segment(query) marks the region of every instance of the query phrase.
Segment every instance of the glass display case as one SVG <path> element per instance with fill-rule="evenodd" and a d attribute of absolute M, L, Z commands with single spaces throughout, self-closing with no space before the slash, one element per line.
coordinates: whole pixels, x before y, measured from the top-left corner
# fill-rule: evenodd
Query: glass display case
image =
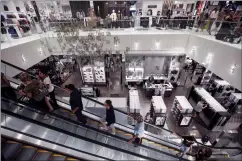
<path fill-rule="evenodd" d="M 144 62 L 144 60 L 142 56 L 129 56 L 131 57 L 127 57 L 125 67 L 126 65 L 126 83 L 131 82 L 139 82 L 143 81 L 144 70 L 143 66 Z"/>

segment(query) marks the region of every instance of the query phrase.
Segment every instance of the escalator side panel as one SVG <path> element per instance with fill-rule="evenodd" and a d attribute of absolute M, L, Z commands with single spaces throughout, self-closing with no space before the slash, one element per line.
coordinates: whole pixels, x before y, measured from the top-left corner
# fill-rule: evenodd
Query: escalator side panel
<path fill-rule="evenodd" d="M 61 155 L 57 155 L 55 154 L 53 155 L 52 156 L 51 161 L 65 161 L 66 157 Z"/>
<path fill-rule="evenodd" d="M 41 161 L 45 160 L 46 161 L 50 159 L 52 154 L 52 153 L 47 151 L 39 150 L 33 159 L 33 161 Z"/>
<path fill-rule="evenodd" d="M 14 160 L 19 161 L 31 161 L 32 159 L 35 155 L 37 150 L 35 149 L 37 148 L 24 146 L 15 158 Z"/>
<path fill-rule="evenodd" d="M 19 151 L 21 148 L 21 144 L 16 142 L 8 141 L 4 144 L 4 145 L 2 149 L 1 150 L 2 155 L 3 155 L 6 160 L 12 160 Z"/>

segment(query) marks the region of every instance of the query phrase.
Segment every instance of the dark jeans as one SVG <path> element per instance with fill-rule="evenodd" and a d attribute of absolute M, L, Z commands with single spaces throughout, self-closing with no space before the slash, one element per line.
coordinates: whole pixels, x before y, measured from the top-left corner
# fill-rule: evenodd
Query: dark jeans
<path fill-rule="evenodd" d="M 82 115 L 82 110 L 78 109 L 80 110 L 77 110 L 75 114 L 79 122 L 83 123 L 84 124 L 88 123 L 87 122 L 86 118 L 84 118 L 86 117 Z"/>
<path fill-rule="evenodd" d="M 53 101 L 53 105 L 56 107 L 58 107 L 58 106 L 55 96 L 54 89 L 53 91 L 49 93 L 49 95 L 52 101 Z"/>

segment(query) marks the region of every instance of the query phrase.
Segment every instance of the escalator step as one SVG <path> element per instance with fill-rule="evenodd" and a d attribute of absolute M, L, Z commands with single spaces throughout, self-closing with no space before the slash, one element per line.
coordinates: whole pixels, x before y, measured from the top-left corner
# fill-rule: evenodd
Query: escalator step
<path fill-rule="evenodd" d="M 12 160 L 19 151 L 20 150 L 22 145 L 20 143 L 12 141 L 7 141 L 4 145 L 2 149 L 1 150 L 2 155 L 3 155 L 6 160 Z"/>
<path fill-rule="evenodd" d="M 50 159 L 52 154 L 51 152 L 43 150 L 39 150 L 39 152 L 38 150 L 34 158 L 33 157 L 33 161 L 38 161 L 36 160 L 41 161 L 45 160 L 45 161 Z"/>
<path fill-rule="evenodd" d="M 21 150 L 17 155 L 14 160 L 29 161 L 31 161 L 35 155 L 37 150 L 36 148 L 29 146 L 23 146 Z"/>
<path fill-rule="evenodd" d="M 54 161 L 65 161 L 66 157 L 66 156 L 61 155 L 57 154 L 56 154 L 52 155 L 52 156 L 51 160 Z"/>

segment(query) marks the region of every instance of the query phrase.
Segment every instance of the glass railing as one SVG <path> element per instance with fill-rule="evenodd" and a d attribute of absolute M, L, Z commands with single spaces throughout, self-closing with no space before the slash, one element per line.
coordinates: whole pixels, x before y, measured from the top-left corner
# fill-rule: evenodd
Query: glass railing
<path fill-rule="evenodd" d="M 154 32 L 178 32 L 192 33 L 200 35 L 207 35 L 212 34 L 211 37 L 214 37 L 219 40 L 226 42 L 235 43 L 239 43 L 240 37 L 242 32 L 242 28 L 241 24 L 237 21 L 216 21 L 211 25 L 211 21 L 209 20 L 200 21 L 192 19 L 188 19 L 181 17 L 173 19 L 167 19 L 162 17 L 158 20 L 157 18 L 153 18 L 149 20 L 140 18 L 131 20 L 130 19 L 113 21 L 107 20 L 90 19 L 80 20 L 73 19 L 60 21 L 52 21 L 48 23 L 48 25 L 41 23 L 37 23 L 34 25 L 18 25 L 7 24 L 1 27 L 2 34 L 1 37 L 2 48 L 4 48 L 19 44 L 20 43 L 39 39 L 45 37 L 57 37 L 57 33 L 74 33 L 80 35 L 85 35 L 86 32 L 89 32 L 99 30 L 114 32 L 118 32 L 122 31 L 129 32 L 133 32 L 134 30 L 141 31 L 146 31 L 148 30 Z M 66 34 L 65 36 L 70 36 L 72 35 Z M 21 39 L 21 41 L 17 40 Z"/>

